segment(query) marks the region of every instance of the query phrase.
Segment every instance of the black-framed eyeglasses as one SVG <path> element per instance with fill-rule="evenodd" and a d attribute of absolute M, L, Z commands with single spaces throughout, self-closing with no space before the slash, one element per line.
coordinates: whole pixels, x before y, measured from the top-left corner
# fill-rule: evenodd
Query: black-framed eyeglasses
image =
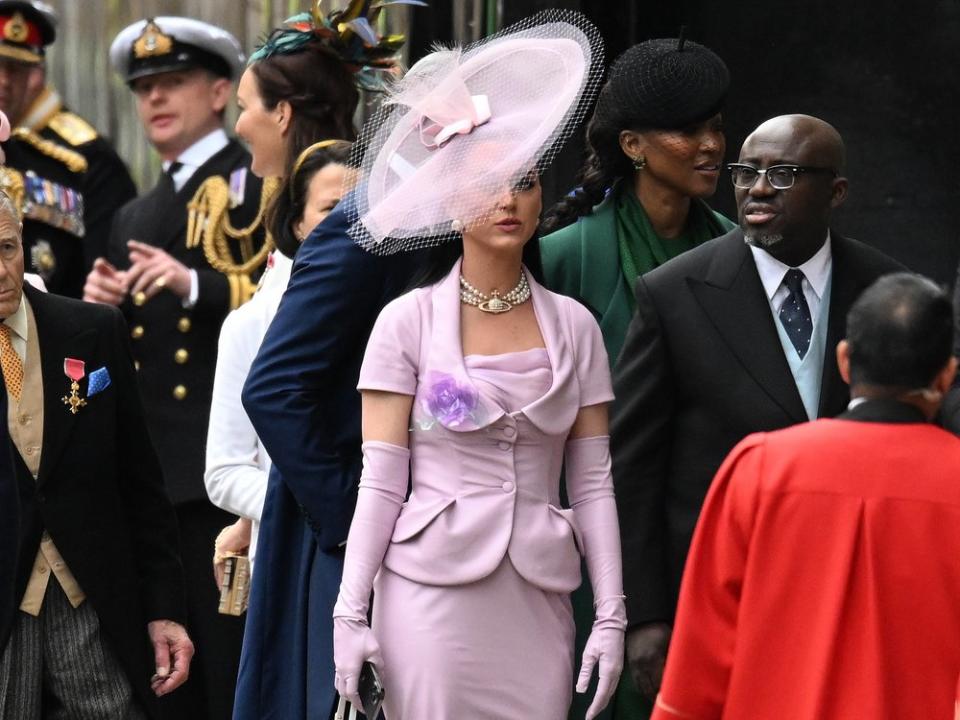
<path fill-rule="evenodd" d="M 778 190 L 785 190 L 791 188 L 794 184 L 798 175 L 804 173 L 827 173 L 837 178 L 838 172 L 831 168 L 783 164 L 762 169 L 746 164 L 732 163 L 727 165 L 734 186 L 743 189 L 751 189 L 761 175 L 765 175 L 770 186 Z"/>

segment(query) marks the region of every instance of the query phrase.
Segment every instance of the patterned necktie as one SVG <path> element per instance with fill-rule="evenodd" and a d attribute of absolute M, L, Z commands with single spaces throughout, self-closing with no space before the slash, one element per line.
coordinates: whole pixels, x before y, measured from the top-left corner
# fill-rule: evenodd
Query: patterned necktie
<path fill-rule="evenodd" d="M 5 324 L 0 324 L 0 364 L 9 396 L 18 402 L 21 396 L 23 380 L 23 364 L 12 344 L 10 334 L 10 327 Z"/>
<path fill-rule="evenodd" d="M 810 310 L 803 292 L 802 283 L 805 276 L 800 269 L 790 269 L 784 277 L 783 285 L 790 291 L 779 310 L 779 318 L 799 356 L 802 360 L 809 349 L 813 326 Z"/>

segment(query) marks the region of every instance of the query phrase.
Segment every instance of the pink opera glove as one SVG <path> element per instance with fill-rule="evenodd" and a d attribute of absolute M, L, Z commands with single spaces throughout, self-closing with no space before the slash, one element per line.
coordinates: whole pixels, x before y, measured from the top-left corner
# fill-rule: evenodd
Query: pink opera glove
<path fill-rule="evenodd" d="M 379 646 L 368 624 L 367 615 L 373 583 L 389 544 L 407 490 L 410 454 L 407 448 L 382 442 L 368 441 L 363 444 L 363 465 L 357 503 L 347 540 L 343 575 L 338 598 L 334 608 L 334 635 L 335 685 L 338 693 L 359 708 L 360 702 L 357 692 L 360 670 L 364 661 L 369 661 L 381 668 L 383 664 Z"/>
<path fill-rule="evenodd" d="M 618 520 L 613 491 L 608 435 L 567 441 L 565 457 L 566 481 L 570 502 L 583 539 L 584 551 L 594 596 L 595 620 L 583 654 L 583 660 L 576 687 L 577 692 L 585 693 L 594 671 L 598 667 L 599 679 L 597 691 L 586 714 L 586 720 L 591 720 L 606 706 L 615 691 L 623 666 L 626 619 L 622 581 L 621 553 Z"/>

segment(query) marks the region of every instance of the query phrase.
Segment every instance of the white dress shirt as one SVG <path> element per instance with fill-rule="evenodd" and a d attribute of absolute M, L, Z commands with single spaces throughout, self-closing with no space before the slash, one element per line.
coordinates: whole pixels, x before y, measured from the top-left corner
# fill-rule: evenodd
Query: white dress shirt
<path fill-rule="evenodd" d="M 176 158 L 176 162 L 182 163 L 180 168 L 172 175 L 175 190 L 179 192 L 197 170 L 217 153 L 227 146 L 229 139 L 223 128 L 218 128 L 199 140 L 189 147 Z M 164 161 L 162 165 L 164 172 L 168 170 L 173 161 Z"/>
<path fill-rule="evenodd" d="M 207 439 L 205 481 L 207 492 L 213 504 L 231 513 L 254 520 L 249 557 L 254 560 L 260 519 L 262 513 L 271 461 L 241 403 L 241 391 L 264 336 L 275 314 L 290 275 L 292 261 L 278 252 L 274 252 L 272 264 L 265 273 L 261 286 L 251 300 L 228 315 L 221 328 Z"/>
<path fill-rule="evenodd" d="M 828 230 L 825 242 L 813 256 L 797 268 L 803 272 L 802 288 L 810 311 L 812 321 L 816 323 L 819 313 L 820 302 L 831 276 L 832 268 L 831 237 Z M 781 306 L 790 292 L 783 283 L 786 273 L 792 268 L 778 260 L 763 249 L 750 245 L 757 269 L 774 317 L 778 317 Z"/>
<path fill-rule="evenodd" d="M 217 153 L 229 144 L 229 140 L 223 128 L 218 128 L 196 142 L 179 155 L 175 160 L 182 165 L 171 177 L 176 192 L 180 191 L 198 169 Z M 188 297 L 184 299 L 182 303 L 185 308 L 191 308 L 195 306 L 198 299 L 199 285 L 196 269 L 189 269 L 191 284 Z M 174 161 L 164 161 L 161 166 L 166 173 Z"/>

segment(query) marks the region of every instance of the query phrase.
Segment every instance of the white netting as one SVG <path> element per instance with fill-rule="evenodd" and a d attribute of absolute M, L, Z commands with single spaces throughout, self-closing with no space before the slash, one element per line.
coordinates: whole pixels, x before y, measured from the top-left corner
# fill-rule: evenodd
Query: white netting
<path fill-rule="evenodd" d="M 545 169 L 590 107 L 602 75 L 603 49 L 599 31 L 583 16 L 573 11 L 547 10 L 463 49 L 440 49 L 419 61 L 390 90 L 381 108 L 365 126 L 355 146 L 353 162 L 361 173 L 349 233 L 359 245 L 379 255 L 437 244 L 458 234 L 457 229 L 485 222 L 495 211 L 498 197 L 531 172 Z"/>

